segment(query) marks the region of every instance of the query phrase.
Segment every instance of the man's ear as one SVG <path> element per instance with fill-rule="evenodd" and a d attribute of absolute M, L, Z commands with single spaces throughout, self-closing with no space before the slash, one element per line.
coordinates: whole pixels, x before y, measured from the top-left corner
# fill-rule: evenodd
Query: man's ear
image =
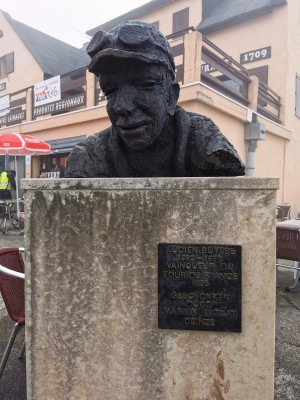
<path fill-rule="evenodd" d="M 170 86 L 170 90 L 168 96 L 167 111 L 169 115 L 174 115 L 175 110 L 177 101 L 179 96 L 180 88 L 178 83 L 176 82 L 172 82 Z"/>

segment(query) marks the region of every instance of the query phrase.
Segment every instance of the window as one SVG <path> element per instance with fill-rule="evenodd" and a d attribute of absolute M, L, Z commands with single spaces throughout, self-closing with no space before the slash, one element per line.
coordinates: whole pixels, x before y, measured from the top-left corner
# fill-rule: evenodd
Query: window
<path fill-rule="evenodd" d="M 64 177 L 67 159 L 69 154 L 69 152 L 67 153 L 57 154 L 45 156 L 41 156 L 40 161 L 40 177 L 47 177 L 49 176 L 51 172 L 59 173 L 59 177 Z"/>
<path fill-rule="evenodd" d="M 295 110 L 296 116 L 300 118 L 300 76 L 298 75 L 296 75 L 296 101 Z"/>
<path fill-rule="evenodd" d="M 14 71 L 14 53 L 12 52 L 0 58 L 0 76 L 4 76 Z"/>
<path fill-rule="evenodd" d="M 184 33 L 181 31 L 187 30 L 189 27 L 189 8 L 186 8 L 174 13 L 173 14 L 173 28 L 172 32 L 173 34 L 179 32 Z"/>

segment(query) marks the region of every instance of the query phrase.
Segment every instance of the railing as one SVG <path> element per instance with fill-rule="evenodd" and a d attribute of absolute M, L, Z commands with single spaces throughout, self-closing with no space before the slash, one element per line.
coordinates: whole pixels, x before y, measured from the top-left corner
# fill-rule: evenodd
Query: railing
<path fill-rule="evenodd" d="M 191 30 L 192 32 L 195 30 L 193 26 L 189 27 L 175 33 L 166 36 L 169 42 L 174 59 L 176 67 L 175 74 L 176 72 L 176 80 L 179 84 L 183 84 L 184 76 L 184 45 L 183 41 L 184 35 L 188 34 Z"/>
<path fill-rule="evenodd" d="M 270 119 L 280 124 L 280 119 L 281 99 L 279 95 L 278 95 L 270 88 L 262 82 L 259 82 L 258 94 L 258 98 L 257 111 L 261 114 Z"/>
<path fill-rule="evenodd" d="M 74 110 L 86 108 L 87 85 L 86 76 L 86 68 L 81 68 L 71 72 L 60 76 L 61 84 L 61 100 L 46 104 L 42 106 L 35 107 L 32 99 L 32 115 L 26 115 L 26 99 L 28 90 L 33 91 L 33 87 L 24 89 L 14 93 L 10 94 L 10 109 L 7 114 L 0 116 L 0 127 L 7 126 L 20 123 L 26 120 L 34 120 L 70 112 Z M 249 99 L 249 85 L 251 81 L 248 71 L 244 67 L 205 37 L 202 36 L 201 60 L 203 63 L 201 66 L 201 76 L 199 76 L 199 80 L 217 91 L 242 104 L 248 106 L 250 102 Z M 280 119 L 281 99 L 273 90 L 263 83 L 259 82 L 257 97 L 257 111 L 261 114 L 273 121 L 280 123 Z M 184 43 L 182 35 L 194 29 L 191 27 L 183 31 L 168 36 L 176 67 L 176 79 L 180 84 L 184 84 Z M 93 88 L 95 100 L 93 104 L 98 105 L 105 100 L 105 96 L 101 91 L 98 80 L 96 80 Z"/>
<path fill-rule="evenodd" d="M 191 26 L 189 27 L 166 36 L 166 37 L 168 40 L 173 39 L 180 37 L 182 37 L 186 34 L 190 32 L 188 31 L 193 31 L 195 30 L 193 26 Z"/>
<path fill-rule="evenodd" d="M 61 91 L 62 99 L 64 99 L 80 94 L 86 93 L 86 68 L 81 68 L 74 71 L 68 73 L 61 76 Z"/>
<path fill-rule="evenodd" d="M 201 76 L 201 81 L 232 98 L 245 105 L 249 105 L 248 94 L 248 89 L 250 81 L 248 71 L 232 58 L 206 38 L 202 37 L 203 42 L 202 51 L 202 60 L 205 64 L 202 65 Z"/>
<path fill-rule="evenodd" d="M 250 81 L 250 76 L 248 71 L 239 63 L 203 36 L 202 39 L 202 59 L 205 63 L 201 69 L 201 80 L 202 82 L 244 105 L 249 105 L 249 99 L 248 92 Z M 261 114 L 275 122 L 280 123 L 281 98 L 272 89 L 259 80 L 257 104 L 257 111 Z"/>

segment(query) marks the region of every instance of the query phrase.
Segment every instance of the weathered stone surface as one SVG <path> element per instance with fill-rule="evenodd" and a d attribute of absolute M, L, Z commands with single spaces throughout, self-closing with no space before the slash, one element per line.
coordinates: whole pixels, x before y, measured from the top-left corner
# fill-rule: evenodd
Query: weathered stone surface
<path fill-rule="evenodd" d="M 91 179 L 25 180 L 26 230 L 25 236 L 27 252 L 26 280 L 28 396 L 32 400 L 48 399 L 157 400 L 209 399 L 242 400 L 248 399 L 273 400 L 275 297 L 275 199 L 278 179 L 240 178 L 152 178 L 147 179 Z M 157 329 L 157 243 L 208 243 L 242 245 L 242 333 L 188 331 Z"/>

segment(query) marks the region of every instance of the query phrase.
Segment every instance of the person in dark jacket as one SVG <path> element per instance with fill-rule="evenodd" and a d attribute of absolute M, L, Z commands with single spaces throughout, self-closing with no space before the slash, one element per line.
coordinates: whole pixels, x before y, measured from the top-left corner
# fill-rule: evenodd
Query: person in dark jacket
<path fill-rule="evenodd" d="M 71 152 L 67 162 L 65 177 L 168 177 L 235 176 L 244 175 L 244 165 L 235 149 L 209 118 L 198 114 L 187 112 L 177 105 L 179 86 L 175 79 L 175 69 L 174 60 L 167 40 L 153 25 L 138 21 L 130 21 L 117 26 L 109 33 L 100 31 L 95 34 L 88 46 L 87 50 L 92 60 L 88 69 L 100 78 L 100 85 L 107 99 L 107 110 L 111 123 L 111 127 L 80 142 Z"/>

